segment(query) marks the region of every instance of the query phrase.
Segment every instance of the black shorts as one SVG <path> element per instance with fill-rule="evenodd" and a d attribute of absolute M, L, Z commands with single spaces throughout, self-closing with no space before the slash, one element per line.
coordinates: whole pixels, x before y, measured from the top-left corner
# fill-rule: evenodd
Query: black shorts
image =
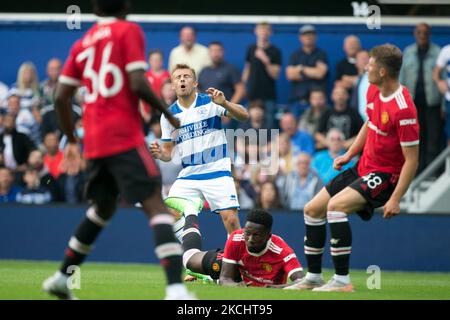
<path fill-rule="evenodd" d="M 134 204 L 140 202 L 153 195 L 154 192 L 160 192 L 161 186 L 161 177 L 159 169 L 157 165 L 146 146 L 143 145 L 139 147 L 122 153 L 106 157 L 88 160 L 86 194 L 87 199 L 98 203 L 103 200 L 113 201 L 116 200 L 119 194 L 130 204 Z"/>
<path fill-rule="evenodd" d="M 205 273 L 210 276 L 214 280 L 219 280 L 222 267 L 222 263 L 224 251 L 223 249 L 217 249 L 213 250 L 207 251 L 202 260 L 202 267 Z M 236 276 L 235 282 L 241 282 L 242 280 L 240 273 Z"/>
<path fill-rule="evenodd" d="M 394 190 L 397 182 L 397 177 L 391 174 L 382 172 L 373 172 L 362 177 L 359 176 L 357 170 L 357 164 L 354 167 L 346 170 L 337 176 L 325 186 L 326 189 L 330 195 L 332 197 L 347 187 L 349 187 L 355 190 L 361 194 L 367 202 L 364 209 L 356 213 L 364 220 L 370 220 L 373 215 L 374 209 L 383 206 L 388 201 Z"/>

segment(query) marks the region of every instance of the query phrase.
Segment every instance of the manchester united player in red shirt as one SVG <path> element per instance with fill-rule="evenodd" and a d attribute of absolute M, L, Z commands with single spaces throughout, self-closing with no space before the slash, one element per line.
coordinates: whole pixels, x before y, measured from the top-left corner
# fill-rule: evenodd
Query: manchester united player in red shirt
<path fill-rule="evenodd" d="M 288 279 L 294 282 L 298 281 L 304 277 L 303 269 L 292 248 L 281 238 L 271 233 L 273 221 L 271 214 L 264 210 L 254 209 L 247 216 L 245 227 L 230 234 L 225 246 L 225 250 L 213 250 L 205 252 L 198 252 L 189 258 L 187 262 L 187 268 L 192 271 L 209 275 L 215 280 L 219 280 L 219 284 L 226 286 L 239 286 L 244 285 L 261 287 L 284 288 Z"/>
<path fill-rule="evenodd" d="M 350 226 L 347 215 L 355 211 L 363 220 L 369 220 L 372 216 L 375 208 L 384 206 L 384 218 L 390 218 L 400 213 L 399 201 L 407 190 L 415 175 L 418 163 L 419 130 L 416 109 L 408 90 L 399 83 L 398 77 L 402 62 L 402 52 L 395 46 L 386 44 L 374 47 L 371 51 L 367 69 L 370 86 L 367 93 L 367 109 L 368 119 L 360 131 L 354 143 L 344 155 L 335 159 L 334 168 L 339 169 L 362 151 L 362 155 L 357 166 L 343 172 L 322 189 L 304 208 L 306 231 L 304 247 L 308 265 L 308 272 L 304 279 L 290 288 L 295 289 L 313 289 L 313 291 L 354 291 L 349 276 L 349 262 L 352 242 Z M 321 260 L 326 237 L 325 225 L 328 220 L 331 236 L 331 253 L 336 273 L 326 285 L 321 274 Z"/>
<path fill-rule="evenodd" d="M 84 143 L 84 155 L 88 160 L 88 175 L 87 196 L 92 205 L 87 211 L 86 216 L 70 239 L 63 263 L 59 271 L 45 281 L 42 287 L 49 293 L 64 299 L 73 299 L 73 294 L 67 286 L 67 280 L 75 266 L 79 266 L 90 252 L 95 239 L 114 214 L 119 194 L 132 204 L 140 202 L 154 232 L 156 254 L 165 270 L 168 283 L 166 290 L 166 299 L 192 299 L 181 280 L 182 263 L 181 259 L 182 249 L 172 231 L 173 219 L 161 198 L 161 180 L 159 170 L 145 145 L 138 106 L 140 98 L 163 112 L 175 127 L 179 127 L 179 123 L 161 104 L 150 88 L 145 76 L 145 44 L 143 30 L 136 24 L 125 20 L 129 4 L 127 0 L 94 0 L 94 11 L 101 19 L 78 41 L 73 45 L 62 72 L 56 92 L 55 105 L 61 123 L 69 142 L 65 150 L 65 164 L 69 171 L 73 166 L 77 167 L 81 157 L 71 118 L 71 100 L 78 86 L 83 85 L 87 88 L 83 110 L 83 122 L 85 130 Z"/>

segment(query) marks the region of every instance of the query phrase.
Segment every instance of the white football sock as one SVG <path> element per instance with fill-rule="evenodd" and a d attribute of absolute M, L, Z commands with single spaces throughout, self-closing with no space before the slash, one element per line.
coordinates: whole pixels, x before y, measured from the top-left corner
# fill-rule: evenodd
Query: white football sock
<path fill-rule="evenodd" d="M 348 274 L 346 275 L 336 275 L 336 274 L 332 277 L 336 280 L 340 282 L 345 284 L 349 284 L 350 282 L 350 278 Z"/>

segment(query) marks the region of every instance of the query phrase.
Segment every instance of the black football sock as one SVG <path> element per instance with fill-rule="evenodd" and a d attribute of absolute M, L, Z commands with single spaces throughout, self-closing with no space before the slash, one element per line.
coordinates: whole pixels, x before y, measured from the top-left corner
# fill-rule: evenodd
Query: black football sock
<path fill-rule="evenodd" d="M 305 229 L 304 251 L 308 266 L 308 272 L 315 274 L 321 274 L 322 270 L 322 259 L 326 237 L 326 219 L 314 218 L 310 217 L 306 214 L 304 215 L 305 221 Z"/>
<path fill-rule="evenodd" d="M 183 249 L 183 264 L 186 268 L 189 260 L 194 254 L 202 250 L 202 241 L 201 234 L 199 228 L 199 220 L 197 214 L 190 214 L 185 217 L 185 223 L 183 231 L 182 243 Z"/>
<path fill-rule="evenodd" d="M 86 217 L 79 225 L 70 240 L 67 248 L 65 251 L 65 255 L 64 260 L 60 269 L 61 273 L 71 276 L 74 270 L 71 266 L 78 266 L 82 264 L 86 257 L 92 251 L 92 245 L 103 228 L 108 223 L 100 217 L 98 215 L 93 207 L 92 207 L 87 210 Z"/>
<path fill-rule="evenodd" d="M 349 274 L 349 266 L 351 250 L 352 240 L 352 236 L 350 224 L 348 220 L 347 214 L 343 212 L 334 211 L 330 211 L 327 213 L 327 217 L 330 228 L 331 238 L 330 240 L 331 246 L 330 250 L 335 268 L 336 275 L 345 276 Z"/>
<path fill-rule="evenodd" d="M 173 229 L 174 218 L 169 214 L 158 214 L 151 219 L 150 224 L 154 232 L 155 246 L 155 251 L 158 258 L 165 271 L 168 284 L 170 285 L 182 282 L 181 277 L 183 267 L 182 266 L 182 249 L 181 245 L 175 237 Z"/>

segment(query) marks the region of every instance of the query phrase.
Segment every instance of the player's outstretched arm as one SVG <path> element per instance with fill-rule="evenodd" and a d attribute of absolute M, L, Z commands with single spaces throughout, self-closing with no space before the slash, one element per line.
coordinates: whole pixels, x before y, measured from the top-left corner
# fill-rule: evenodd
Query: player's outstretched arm
<path fill-rule="evenodd" d="M 418 167 L 419 151 L 419 144 L 414 146 L 406 147 L 402 147 L 402 151 L 405 159 L 399 178 L 397 185 L 393 193 L 388 201 L 384 207 L 384 218 L 389 218 L 399 214 L 400 212 L 400 201 L 403 196 L 406 192 L 408 188 L 415 176 Z"/>
<path fill-rule="evenodd" d="M 290 277 L 291 283 L 289 283 L 278 285 L 267 285 L 267 288 L 278 288 L 282 289 L 286 287 L 290 286 L 299 281 L 303 279 L 305 275 L 303 271 L 295 271 Z"/>
<path fill-rule="evenodd" d="M 213 102 L 225 108 L 228 112 L 228 116 L 233 118 L 239 121 L 247 121 L 249 117 L 247 110 L 241 105 L 233 103 L 227 100 L 226 99 L 223 92 L 212 87 L 205 90 L 211 98 Z"/>
<path fill-rule="evenodd" d="M 128 73 L 128 77 L 130 85 L 130 89 L 141 99 L 153 107 L 157 109 L 163 113 L 172 126 L 179 129 L 180 125 L 179 120 L 174 117 L 163 105 L 161 101 L 156 96 L 151 88 L 145 75 L 144 70 L 136 70 Z"/>
<path fill-rule="evenodd" d="M 219 280 L 219 284 L 225 286 L 245 286 L 245 282 L 235 282 L 234 279 L 237 279 L 239 274 L 239 270 L 238 265 L 222 261 L 222 267 L 220 276 Z"/>

